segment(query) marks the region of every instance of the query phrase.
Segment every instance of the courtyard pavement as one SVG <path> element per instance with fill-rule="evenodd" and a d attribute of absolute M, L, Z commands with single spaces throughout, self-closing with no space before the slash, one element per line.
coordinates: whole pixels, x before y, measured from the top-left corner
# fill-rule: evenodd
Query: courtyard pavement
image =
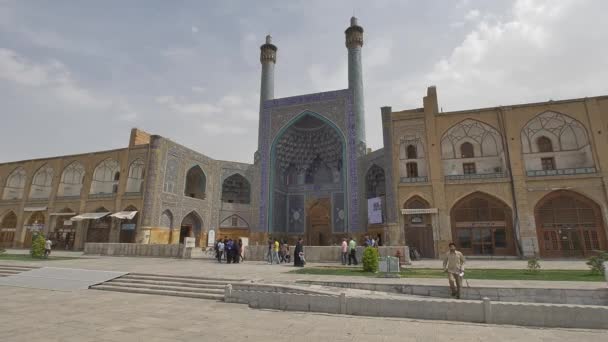
<path fill-rule="evenodd" d="M 417 278 L 373 278 L 353 276 L 309 275 L 289 273 L 295 269 L 290 265 L 270 265 L 264 262 L 253 261 L 236 264 L 219 264 L 215 260 L 205 259 L 193 259 L 187 260 L 168 258 L 130 257 L 90 256 L 80 257 L 83 253 L 77 252 L 54 251 L 53 256 L 72 256 L 80 258 L 67 260 L 58 260 L 22 261 L 0 260 L 0 264 L 42 266 L 75 268 L 96 270 L 181 275 L 234 278 L 238 278 L 271 283 L 293 283 L 299 280 L 315 280 L 353 282 L 369 282 L 432 285 L 447 285 L 447 279 Z M 467 281 L 471 287 L 482 286 L 502 287 L 551 288 L 596 289 L 607 287 L 604 282 L 532 281 L 512 280 L 476 280 L 471 279 Z M 523 260 L 469 260 L 466 268 L 490 268 L 525 269 L 527 262 Z M 541 261 L 542 269 L 589 269 L 583 260 L 549 260 Z M 439 260 L 423 260 L 406 267 L 441 268 L 443 263 Z M 339 264 L 325 263 L 321 264 L 307 264 L 307 267 L 324 266 L 338 266 Z M 20 250 L 8 250 L 12 253 Z"/>
<path fill-rule="evenodd" d="M 491 341 L 606 341 L 606 330 L 547 329 L 435 321 L 421 321 L 408 319 L 363 317 L 250 309 L 245 305 L 184 298 L 89 290 L 65 292 L 9 287 L 0 287 L 0 340 L 9 342 L 32 341 L 58 342 L 163 341 L 288 341 L 292 342 L 307 341 Z"/>

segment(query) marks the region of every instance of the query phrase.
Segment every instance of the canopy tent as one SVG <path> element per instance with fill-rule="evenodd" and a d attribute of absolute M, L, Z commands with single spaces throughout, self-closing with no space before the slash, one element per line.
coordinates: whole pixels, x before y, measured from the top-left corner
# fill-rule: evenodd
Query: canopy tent
<path fill-rule="evenodd" d="M 45 206 L 41 207 L 24 207 L 24 212 L 31 212 L 42 211 L 46 211 L 47 209 L 47 207 Z"/>
<path fill-rule="evenodd" d="M 129 220 L 134 218 L 137 213 L 137 211 L 120 211 L 109 216 L 120 219 L 125 219 Z"/>
<path fill-rule="evenodd" d="M 72 217 L 71 220 L 74 221 L 90 220 L 99 219 L 110 214 L 110 212 L 96 212 L 94 213 L 85 213 Z"/>

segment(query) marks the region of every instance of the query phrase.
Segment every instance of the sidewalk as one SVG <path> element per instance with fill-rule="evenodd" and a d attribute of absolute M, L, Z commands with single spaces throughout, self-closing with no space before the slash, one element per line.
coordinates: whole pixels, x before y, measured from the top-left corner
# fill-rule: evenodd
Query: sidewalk
<path fill-rule="evenodd" d="M 243 278 L 261 282 L 291 284 L 295 283 L 299 280 L 314 280 L 348 282 L 364 282 L 369 283 L 376 282 L 396 284 L 447 285 L 447 280 L 439 278 L 373 278 L 354 276 L 309 275 L 289 273 L 295 269 L 292 264 L 270 265 L 264 262 L 246 262 L 238 264 L 220 264 L 213 260 L 200 259 L 196 260 L 188 260 L 165 258 L 86 256 L 77 259 L 65 260 L 44 260 L 30 261 L 0 260 L 0 264 L 9 265 L 22 265 L 75 268 L 98 270 L 179 275 L 202 276 L 218 278 L 222 277 Z M 591 282 L 500 280 L 468 280 L 470 286 L 513 287 L 595 289 L 607 287 L 605 282 Z M 525 269 L 526 261 L 517 260 L 509 261 L 497 261 L 475 260 L 468 264 L 468 268 L 508 268 Z M 541 261 L 542 269 L 588 269 L 582 260 L 575 261 Z M 441 268 L 441 261 L 436 260 L 415 261 L 413 267 L 426 267 Z M 328 264 L 307 264 L 307 267 L 316 267 L 339 266 L 339 264 Z M 79 252 L 66 252 L 77 257 Z"/>

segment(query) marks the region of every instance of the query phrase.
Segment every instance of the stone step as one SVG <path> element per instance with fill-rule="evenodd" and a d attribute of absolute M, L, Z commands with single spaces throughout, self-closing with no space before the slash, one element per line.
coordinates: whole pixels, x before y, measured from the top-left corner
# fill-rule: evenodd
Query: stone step
<path fill-rule="evenodd" d="M 134 272 L 136 273 L 130 273 L 127 275 L 140 276 L 162 277 L 176 279 L 182 279 L 205 280 L 218 281 L 229 282 L 241 282 L 247 279 L 229 278 L 218 278 L 210 277 L 194 276 L 182 275 L 160 274 L 144 273 L 140 273 Z"/>
<path fill-rule="evenodd" d="M 225 280 L 207 279 L 198 279 L 178 277 L 168 276 L 160 276 L 144 275 L 128 274 L 120 278 L 122 279 L 133 279 L 142 280 L 163 281 L 167 281 L 187 283 L 196 284 L 215 284 L 224 285 L 230 283 Z"/>
<path fill-rule="evenodd" d="M 0 270 L 13 270 L 23 272 L 23 271 L 27 271 L 35 269 L 38 269 L 38 267 L 25 266 L 9 265 L 0 265 Z"/>
<path fill-rule="evenodd" d="M 22 272 L 22 271 L 13 270 L 5 269 L 0 268 L 0 274 L 8 274 L 6 275 L 18 274 Z"/>
<path fill-rule="evenodd" d="M 126 283 L 114 280 L 113 281 L 107 282 L 102 285 L 116 286 L 133 288 L 163 290 L 200 293 L 220 294 L 224 294 L 224 289 L 218 289 L 198 288 L 178 286 L 157 285 L 149 284 L 140 284 Z"/>
<path fill-rule="evenodd" d="M 181 297 L 185 297 L 203 299 L 207 299 L 223 301 L 225 295 L 216 294 L 212 294 L 192 292 L 174 291 L 166 290 L 146 289 L 126 287 L 103 284 L 104 285 L 96 285 L 90 288 L 93 289 L 111 291 L 133 293 L 145 294 L 160 295 Z"/>
<path fill-rule="evenodd" d="M 214 284 L 192 283 L 186 283 L 178 281 L 163 281 L 151 280 L 133 279 L 127 278 L 123 276 L 115 279 L 112 281 L 123 282 L 121 283 L 141 284 L 158 285 L 175 286 L 196 288 L 219 289 L 223 289 L 226 284 L 218 284 L 212 283 Z"/>

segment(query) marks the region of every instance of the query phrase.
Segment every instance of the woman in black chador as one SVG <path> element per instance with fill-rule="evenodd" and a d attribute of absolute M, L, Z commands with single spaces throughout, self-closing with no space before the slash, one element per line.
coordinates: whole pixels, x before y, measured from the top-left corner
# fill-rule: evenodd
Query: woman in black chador
<path fill-rule="evenodd" d="M 299 267 L 303 267 L 304 265 L 304 259 L 302 258 L 303 254 L 303 239 L 299 238 L 294 250 L 294 266 Z"/>

